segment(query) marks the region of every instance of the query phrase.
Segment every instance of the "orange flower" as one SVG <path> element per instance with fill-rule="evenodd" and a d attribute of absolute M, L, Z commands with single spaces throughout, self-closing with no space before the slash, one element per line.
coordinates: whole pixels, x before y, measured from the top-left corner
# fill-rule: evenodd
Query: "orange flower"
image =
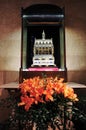
<path fill-rule="evenodd" d="M 64 93 L 64 97 L 66 97 L 74 101 L 78 101 L 77 95 L 75 94 L 73 88 L 66 86 L 64 88 L 63 95 Z"/>
<path fill-rule="evenodd" d="M 52 88 L 47 87 L 44 91 L 43 93 L 45 96 L 46 101 L 50 100 L 53 101 L 53 97 L 54 91 Z"/>
<path fill-rule="evenodd" d="M 30 97 L 33 97 L 35 99 L 35 103 L 42 102 L 43 101 L 40 97 L 42 96 L 43 92 L 43 88 L 42 87 L 40 88 L 32 88 L 30 92 Z"/>
<path fill-rule="evenodd" d="M 25 105 L 25 110 L 28 110 L 34 102 L 34 98 L 29 98 L 26 94 L 25 96 L 21 96 L 21 101 L 18 105 L 18 106 Z"/>
<path fill-rule="evenodd" d="M 21 92 L 22 96 L 21 97 L 21 101 L 18 105 L 20 106 L 23 105 L 25 106 L 25 110 L 29 110 L 29 108 L 30 108 L 32 104 L 38 104 L 39 102 L 43 102 L 54 101 L 54 97 L 53 95 L 55 94 L 60 95 L 58 94 L 63 94 L 64 98 L 67 98 L 73 101 L 78 101 L 77 95 L 75 94 L 73 89 L 67 86 L 63 81 L 64 80 L 63 78 L 59 79 L 57 77 L 53 78 L 54 77 L 41 78 L 38 76 L 39 77 L 30 78 L 23 81 L 23 83 L 21 83 L 19 87 L 20 87 Z"/>

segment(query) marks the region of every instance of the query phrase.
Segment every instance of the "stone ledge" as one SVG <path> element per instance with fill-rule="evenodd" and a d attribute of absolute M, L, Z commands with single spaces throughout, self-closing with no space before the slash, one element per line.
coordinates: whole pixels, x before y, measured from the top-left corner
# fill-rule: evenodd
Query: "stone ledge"
<path fill-rule="evenodd" d="M 6 89 L 4 88 L 9 89 L 14 89 L 18 88 L 19 84 L 18 82 L 11 82 L 7 84 L 4 84 L 0 85 L 0 89 Z M 82 84 L 80 84 L 73 82 L 67 82 L 67 84 L 69 87 L 76 88 L 86 88 L 86 85 Z"/>
<path fill-rule="evenodd" d="M 67 82 L 67 84 L 69 87 L 76 88 L 86 88 L 86 85 L 73 82 Z"/>
<path fill-rule="evenodd" d="M 18 82 L 11 82 L 7 84 L 4 84 L 0 85 L 0 89 L 14 89 L 18 88 L 19 84 Z"/>

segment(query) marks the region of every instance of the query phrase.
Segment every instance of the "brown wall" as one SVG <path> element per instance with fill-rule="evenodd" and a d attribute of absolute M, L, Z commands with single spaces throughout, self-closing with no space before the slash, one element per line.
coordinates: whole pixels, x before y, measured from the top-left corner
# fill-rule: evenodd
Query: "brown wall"
<path fill-rule="evenodd" d="M 25 7 L 24 8 L 32 4 L 43 3 L 47 3 L 54 4 L 58 5 L 62 7 L 64 6 L 65 8 L 65 32 L 66 52 L 66 59 L 68 74 L 68 81 L 72 81 L 86 84 L 86 39 L 86 19 L 85 15 L 86 11 L 86 0 L 41 0 L 0 0 L 0 84 L 6 83 L 17 80 L 18 78 L 19 73 L 18 73 L 20 66 L 20 59 L 21 51 L 20 53 L 21 47 L 21 7 Z"/>
<path fill-rule="evenodd" d="M 12 82 L 18 82 L 19 80 L 19 72 L 17 71 L 0 71 L 0 86 L 2 84 L 6 84 Z"/>

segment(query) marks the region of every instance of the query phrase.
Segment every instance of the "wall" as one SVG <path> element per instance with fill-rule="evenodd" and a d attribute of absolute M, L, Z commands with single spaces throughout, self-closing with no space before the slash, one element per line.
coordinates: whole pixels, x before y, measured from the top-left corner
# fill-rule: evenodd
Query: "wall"
<path fill-rule="evenodd" d="M 12 0 L 0 0 L 0 84 L 7 83 L 13 81 L 18 80 L 20 64 L 21 46 L 21 7 L 25 7 L 24 8 L 32 4 L 43 3 L 49 3 L 58 5 L 62 7 L 64 6 L 65 8 L 65 34 L 66 52 L 66 59 L 68 74 L 68 81 L 73 81 L 86 84 L 86 35 L 85 37 L 86 31 L 86 19 L 85 15 L 86 9 L 86 0 L 81 1 L 81 0 L 36 0 Z"/>
<path fill-rule="evenodd" d="M 85 38 L 86 30 L 86 25 L 85 27 L 86 20 L 85 16 L 86 8 L 85 9 L 86 5 L 86 1 L 85 0 L 81 1 L 75 0 L 77 1 L 71 0 L 72 1 L 67 0 L 66 3 L 66 16 L 65 20 L 66 26 L 66 50 L 67 60 L 68 76 L 69 76 L 68 79 L 70 81 L 72 80 L 76 82 L 82 83 L 86 83 L 86 59 L 85 61 L 86 57 L 86 36 Z"/>

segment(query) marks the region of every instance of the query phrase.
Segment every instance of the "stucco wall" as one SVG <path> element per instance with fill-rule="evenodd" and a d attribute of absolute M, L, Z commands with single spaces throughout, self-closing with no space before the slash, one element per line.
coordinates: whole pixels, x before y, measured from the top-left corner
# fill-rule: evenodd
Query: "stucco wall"
<path fill-rule="evenodd" d="M 80 83 L 85 83 L 86 85 L 86 19 L 85 15 L 86 11 L 86 0 L 62 0 L 18 0 L 0 0 L 0 72 L 1 70 L 0 75 L 1 79 L 0 82 L 1 83 L 9 82 L 7 81 L 12 81 L 16 79 L 18 79 L 18 73 L 20 66 L 21 45 L 21 7 L 26 7 L 32 4 L 43 3 L 49 3 L 58 5 L 62 7 L 64 6 L 65 8 L 65 33 L 66 53 L 66 59 L 68 74 L 68 81 L 74 81 Z M 12 80 L 10 80 L 10 74 L 11 72 L 14 76 L 14 79 L 12 76 Z M 4 72 L 8 72 L 8 75 L 3 74 Z M 4 82 L 2 80 L 4 79 L 5 79 Z"/>

